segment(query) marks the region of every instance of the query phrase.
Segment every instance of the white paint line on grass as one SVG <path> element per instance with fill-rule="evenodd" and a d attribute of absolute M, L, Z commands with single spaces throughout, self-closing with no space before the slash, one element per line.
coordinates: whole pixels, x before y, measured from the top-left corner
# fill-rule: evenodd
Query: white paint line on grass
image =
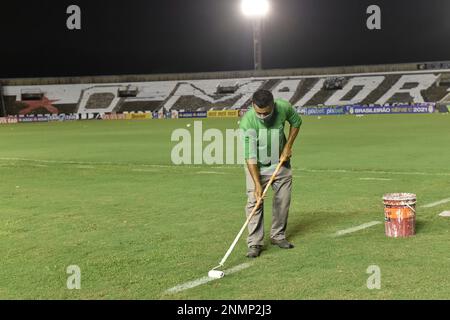
<path fill-rule="evenodd" d="M 171 169 L 178 168 L 183 169 L 187 168 L 200 169 L 202 165 L 170 165 L 148 164 L 138 164 L 114 162 L 95 162 L 81 161 L 59 160 L 47 160 L 11 157 L 0 157 L 0 161 L 23 161 L 43 163 L 68 164 L 89 165 L 101 165 L 124 166 L 132 166 L 130 165 L 145 167 L 167 168 Z M 392 171 L 360 170 L 334 169 L 315 169 L 297 168 L 293 168 L 294 171 L 302 172 L 321 173 L 353 173 L 351 174 L 363 173 L 390 175 L 388 174 L 397 175 L 410 175 L 433 176 L 450 176 L 450 172 L 438 172 L 434 173 L 430 172 L 400 172 Z M 222 166 L 210 166 L 210 168 L 216 169 L 241 169 L 245 167 L 242 165 L 224 165 Z"/>
<path fill-rule="evenodd" d="M 423 172 L 411 172 L 403 171 L 405 172 L 391 171 L 393 172 L 387 171 L 365 170 L 357 170 L 335 169 L 311 169 L 301 168 L 295 169 L 294 167 L 294 171 L 299 171 L 315 173 L 350 173 L 354 174 L 361 173 L 377 174 L 390 175 L 388 174 L 397 175 L 411 175 L 434 176 L 450 176 L 450 173 L 446 172 L 437 173 Z"/>
<path fill-rule="evenodd" d="M 99 166 L 103 165 L 116 166 L 127 166 L 144 167 L 165 168 L 172 169 L 176 168 L 183 169 L 189 168 L 196 169 L 200 169 L 205 167 L 201 165 L 175 165 L 145 164 L 124 163 L 116 162 L 97 162 L 83 161 L 61 160 L 55 160 L 33 159 L 28 158 L 6 157 L 0 157 L 0 161 L 12 161 L 35 162 L 40 163 L 59 164 L 82 165 L 95 165 Z M 222 166 L 210 166 L 210 168 L 217 169 L 242 169 L 244 165 L 226 165 Z"/>
<path fill-rule="evenodd" d="M 211 278 L 207 276 L 201 278 L 182 284 L 176 286 L 165 291 L 167 292 L 164 293 L 171 294 L 176 293 L 196 287 L 207 283 L 213 281 L 218 280 L 220 279 Z M 224 271 L 225 275 L 225 276 L 238 272 L 251 266 L 251 264 L 249 263 L 244 263 Z"/>
<path fill-rule="evenodd" d="M 450 211 L 444 211 L 440 213 L 439 216 L 444 217 L 450 217 Z"/>
<path fill-rule="evenodd" d="M 212 171 L 198 171 L 197 174 L 220 174 L 222 175 L 227 173 Z"/>
<path fill-rule="evenodd" d="M 390 181 L 393 179 L 383 178 L 378 178 L 369 177 L 365 178 L 359 178 L 359 180 L 369 181 L 373 180 L 374 181 Z"/>
<path fill-rule="evenodd" d="M 347 229 L 341 230 L 336 232 L 335 236 L 340 236 L 346 234 L 351 233 L 368 228 L 375 225 L 377 225 L 383 223 L 379 221 L 372 221 L 358 226 Z"/>
<path fill-rule="evenodd" d="M 78 165 L 74 167 L 77 167 L 75 168 L 82 169 L 95 169 L 95 167 L 91 165 Z"/>
<path fill-rule="evenodd" d="M 450 198 L 448 198 L 438 201 L 427 204 L 422 206 L 424 208 L 429 208 L 437 206 L 443 204 L 450 202 Z"/>
<path fill-rule="evenodd" d="M 157 172 L 160 170 L 154 169 L 133 169 L 130 171 L 137 172 Z"/>

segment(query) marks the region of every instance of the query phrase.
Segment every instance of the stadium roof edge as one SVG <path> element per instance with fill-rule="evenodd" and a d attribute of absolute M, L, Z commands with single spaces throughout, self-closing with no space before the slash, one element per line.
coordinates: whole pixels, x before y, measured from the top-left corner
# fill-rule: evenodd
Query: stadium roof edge
<path fill-rule="evenodd" d="M 450 70 L 418 70 L 418 65 L 422 63 L 388 64 L 350 66 L 311 68 L 281 69 L 256 70 L 215 72 L 187 73 L 149 74 L 110 75 L 96 76 L 58 77 L 28 78 L 6 78 L 0 79 L 0 84 L 6 86 L 21 85 L 19 86 L 30 85 L 76 84 L 97 83 L 114 83 L 135 82 L 158 81 L 174 81 L 191 80 L 214 79 L 247 78 L 270 77 L 309 76 L 341 75 L 400 72 L 441 72 L 445 71 L 450 72 Z"/>

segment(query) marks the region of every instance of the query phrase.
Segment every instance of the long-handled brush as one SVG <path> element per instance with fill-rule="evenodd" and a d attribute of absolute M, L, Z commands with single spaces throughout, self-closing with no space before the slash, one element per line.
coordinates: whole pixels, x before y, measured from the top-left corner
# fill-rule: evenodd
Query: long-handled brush
<path fill-rule="evenodd" d="M 209 277 L 218 279 L 224 277 L 224 272 L 216 269 L 223 267 L 226 261 L 233 250 L 239 239 L 252 218 L 258 209 L 262 202 L 269 188 L 273 182 L 281 167 L 284 162 L 284 159 L 281 159 L 264 190 L 261 197 L 258 199 L 256 204 L 239 232 L 231 245 L 219 264 L 208 272 Z"/>

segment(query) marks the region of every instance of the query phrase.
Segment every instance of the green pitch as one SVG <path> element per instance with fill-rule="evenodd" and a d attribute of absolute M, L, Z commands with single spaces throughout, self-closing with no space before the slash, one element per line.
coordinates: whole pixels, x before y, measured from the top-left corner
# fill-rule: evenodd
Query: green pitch
<path fill-rule="evenodd" d="M 424 208 L 420 206 L 450 197 L 450 116 L 436 115 L 389 115 L 377 116 L 305 117 L 293 158 L 294 178 L 293 198 L 288 225 L 288 237 L 297 247 L 287 251 L 267 245 L 261 257 L 252 261 L 250 267 L 228 276 L 175 294 L 166 293 L 167 289 L 206 276 L 209 269 L 218 263 L 244 222 L 245 191 L 243 169 L 238 166 L 172 166 L 169 153 L 176 143 L 170 141 L 172 130 L 192 124 L 193 120 L 109 121 L 91 121 L 64 123 L 1 125 L 0 133 L 0 299 L 136 299 L 450 299 L 450 219 L 437 216 L 441 211 L 450 210 L 450 203 Z M 336 232 L 374 221 L 384 222 L 382 195 L 389 192 L 412 192 L 418 195 L 417 236 L 406 239 L 385 238 L 383 223 L 342 236 L 336 236 Z M 69 275 L 65 268 L 76 264 L 81 270 L 81 290 L 68 290 L 66 284 Z M 243 237 L 227 262 L 226 269 L 245 263 L 246 244 Z M 368 290 L 366 282 L 370 275 L 366 271 L 370 265 L 380 266 L 381 274 L 381 289 Z M 211 119 L 203 121 L 204 128 L 237 128 L 237 119 Z M 266 232 L 269 228 L 271 202 L 270 195 L 266 205 Z"/>

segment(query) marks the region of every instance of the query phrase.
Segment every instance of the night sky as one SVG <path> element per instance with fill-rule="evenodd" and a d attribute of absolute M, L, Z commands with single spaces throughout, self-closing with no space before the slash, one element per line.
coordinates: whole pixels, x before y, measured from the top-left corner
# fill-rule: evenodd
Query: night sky
<path fill-rule="evenodd" d="M 240 0 L 167 0 L 161 1 L 139 0 L 116 1 L 98 0 L 27 0 L 23 1 L 2 1 L 0 15 L 1 38 L 0 53 L 0 77 L 27 77 L 135 74 L 245 70 L 253 68 L 252 24 L 240 13 Z M 450 0 L 387 0 L 383 1 L 367 0 L 272 0 L 272 9 L 264 24 L 263 55 L 263 67 L 267 69 L 431 61 L 450 60 Z M 69 31 L 66 27 L 66 8 L 72 4 L 80 5 L 82 12 L 82 31 Z M 366 28 L 366 8 L 371 4 L 380 5 L 382 12 L 382 30 L 371 31 Z"/>

